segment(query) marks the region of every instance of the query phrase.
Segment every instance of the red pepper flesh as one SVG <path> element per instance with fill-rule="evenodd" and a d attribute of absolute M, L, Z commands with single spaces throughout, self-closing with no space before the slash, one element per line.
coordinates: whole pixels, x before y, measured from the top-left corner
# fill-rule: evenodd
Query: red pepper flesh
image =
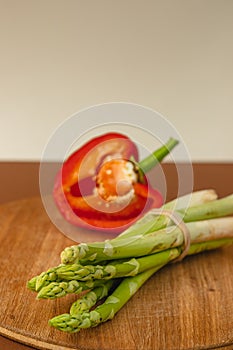
<path fill-rule="evenodd" d="M 161 194 L 150 186 L 147 179 L 144 178 L 143 184 L 136 182 L 132 184 L 134 192 L 134 195 L 126 201 L 113 201 L 109 202 L 100 197 L 96 188 L 96 177 L 100 168 L 106 161 L 114 159 L 124 159 L 128 160 L 132 158 L 137 162 L 138 160 L 138 151 L 136 145 L 127 136 L 117 133 L 109 133 L 92 139 L 71 155 L 64 163 L 56 179 L 53 193 L 56 204 L 66 220 L 75 225 L 93 230 L 121 232 L 139 218 L 143 214 L 152 208 L 161 206 L 163 201 Z"/>

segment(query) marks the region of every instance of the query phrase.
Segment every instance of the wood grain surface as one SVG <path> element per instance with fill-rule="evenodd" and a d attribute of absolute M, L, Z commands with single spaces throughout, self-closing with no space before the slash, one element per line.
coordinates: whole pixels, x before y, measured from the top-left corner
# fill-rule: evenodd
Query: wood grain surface
<path fill-rule="evenodd" d="M 74 243 L 64 236 L 52 225 L 43 208 L 40 198 L 31 198 L 3 204 L 0 208 L 0 259 L 1 273 L 0 296 L 0 334 L 39 349 L 52 349 L 59 350 L 72 349 L 89 350 L 93 349 L 106 350 L 133 350 L 137 349 L 156 350 L 215 349 L 222 347 L 233 350 L 233 247 L 226 248 L 186 258 L 183 262 L 167 266 L 153 276 L 112 320 L 94 329 L 84 330 L 76 334 L 64 334 L 48 326 L 48 319 L 58 314 L 67 312 L 71 303 L 76 298 L 73 294 L 57 300 L 36 300 L 34 293 L 26 289 L 26 283 L 28 279 L 46 269 L 59 263 L 59 254 L 65 247 Z"/>

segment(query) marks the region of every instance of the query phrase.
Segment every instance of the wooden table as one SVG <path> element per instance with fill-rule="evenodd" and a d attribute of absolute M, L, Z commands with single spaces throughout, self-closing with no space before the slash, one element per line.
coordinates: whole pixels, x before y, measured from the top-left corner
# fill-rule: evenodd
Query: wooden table
<path fill-rule="evenodd" d="M 228 263 L 232 260 L 233 249 L 227 247 L 224 251 L 217 251 L 191 258 L 187 258 L 183 263 L 167 267 L 156 275 L 156 279 L 149 281 L 146 288 L 142 288 L 129 303 L 120 317 L 123 317 L 126 327 L 124 333 L 124 324 L 116 330 L 118 319 L 111 321 L 110 325 L 104 326 L 106 331 L 106 341 L 109 341 L 109 348 L 104 341 L 104 329 L 97 328 L 90 332 L 84 335 L 91 338 L 90 344 L 96 344 L 95 349 L 102 349 L 104 343 L 106 349 L 123 350 L 140 349 L 144 343 L 144 350 L 167 350 L 169 345 L 169 350 L 190 349 L 215 349 L 219 348 L 228 350 L 233 349 L 233 300 L 232 295 L 225 294 L 227 289 L 232 292 L 232 275 L 229 271 L 221 271 L 220 265 L 233 266 Z M 1 196 L 0 200 L 2 204 L 24 198 L 29 198 L 16 203 L 19 210 L 27 207 L 28 202 L 32 205 L 36 213 L 41 213 L 42 220 L 45 226 L 45 232 L 49 224 L 49 220 L 44 212 L 40 202 L 38 180 L 39 163 L 14 163 L 0 162 Z M 194 170 L 194 189 L 215 188 L 221 197 L 233 192 L 233 163 L 227 164 L 196 164 L 192 165 Z M 175 170 L 172 164 L 164 164 L 163 168 L 166 175 L 168 187 L 167 200 L 173 198 L 178 190 L 174 184 Z M 0 350 L 20 350 L 33 348 L 0 336 Z M 156 294 L 157 301 L 141 307 L 140 300 L 146 297 L 148 292 Z M 140 323 L 140 317 L 145 319 L 145 329 L 138 334 L 136 322 Z M 166 339 L 172 338 L 170 333 L 173 333 L 174 349 L 171 340 L 166 348 L 156 347 L 156 344 L 166 344 Z M 198 306 L 193 315 L 186 316 L 190 309 L 196 302 Z M 186 277 L 187 283 L 180 290 L 179 285 Z M 5 210 L 9 210 L 16 204 L 8 203 Z M 116 338 L 111 340 L 109 333 L 110 328 Z M 123 340 L 130 327 L 129 339 Z M 230 304 L 225 308 L 221 308 L 221 302 Z M 50 334 L 54 340 L 60 333 Z M 76 349 L 84 349 L 83 343 Z M 226 286 L 221 285 L 223 281 L 228 282 Z M 61 245 L 67 243 L 65 238 Z M 165 303 L 164 298 L 168 300 L 169 304 Z M 38 196 L 32 200 L 30 196 Z M 172 321 L 180 321 L 175 325 Z M 155 343 L 151 337 L 157 338 Z M 199 273 L 201 278 L 195 278 Z M 151 310 L 152 305 L 157 308 Z M 25 340 L 17 338 L 20 342 Z M 210 270 L 214 275 L 209 275 Z M 134 309 L 136 304 L 139 309 Z M 160 325 L 159 329 L 154 326 Z M 134 319 L 134 324 L 130 323 Z M 168 288 L 164 289 L 165 284 Z"/>

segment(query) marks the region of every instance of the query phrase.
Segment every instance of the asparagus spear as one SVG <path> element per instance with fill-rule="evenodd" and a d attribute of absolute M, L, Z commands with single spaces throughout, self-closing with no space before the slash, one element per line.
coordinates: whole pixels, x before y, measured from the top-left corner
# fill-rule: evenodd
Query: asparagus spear
<path fill-rule="evenodd" d="M 70 264 L 59 266 L 55 268 L 58 280 L 69 281 L 73 280 L 82 281 L 89 281 L 101 279 L 102 280 L 109 280 L 113 278 L 120 278 L 125 277 L 134 276 L 150 268 L 160 265 L 166 264 L 171 261 L 179 257 L 182 251 L 181 247 L 176 247 L 178 248 L 173 248 L 153 254 L 144 256 L 139 258 L 132 258 L 128 260 L 122 262 L 118 262 L 118 260 L 110 261 L 110 263 L 106 265 L 91 265 L 83 266 L 79 264 Z M 228 240 L 233 241 L 233 236 L 232 239 L 225 239 L 228 244 Z M 192 254 L 192 248 L 188 254 Z M 204 245 L 204 241 L 200 244 Z"/>
<path fill-rule="evenodd" d="M 182 196 L 164 204 L 161 209 L 169 210 L 177 212 L 185 213 L 187 207 L 195 207 L 212 201 L 217 200 L 217 195 L 214 190 L 210 189 L 211 190 L 206 190 L 198 191 Z M 128 228 L 126 230 L 116 237 L 116 239 L 124 238 L 137 235 L 138 234 L 146 234 L 153 231 L 158 230 L 169 225 L 170 221 L 171 221 L 169 217 L 162 215 L 156 219 L 152 210 L 144 216 L 135 223 Z M 200 215 L 198 220 L 201 220 Z"/>
<path fill-rule="evenodd" d="M 60 330 L 73 333 L 78 331 L 83 328 L 87 328 L 94 327 L 103 322 L 112 319 L 115 315 L 139 289 L 154 273 L 163 267 L 166 263 L 148 269 L 143 272 L 136 275 L 136 276 L 124 278 L 120 284 L 106 300 L 103 304 L 99 306 L 92 311 L 88 312 L 79 312 L 76 314 L 72 313 L 59 315 L 53 318 L 49 322 L 50 325 Z M 191 255 L 207 250 L 215 249 L 233 243 L 233 238 L 226 238 L 223 239 L 194 244 L 191 245 L 188 254 Z"/>
<path fill-rule="evenodd" d="M 86 281 L 77 281 L 75 274 L 76 265 L 57 266 L 57 272 L 58 280 L 60 280 L 62 275 L 66 275 L 67 276 L 62 278 L 62 282 L 52 282 L 44 287 L 43 288 L 43 283 L 39 292 L 37 298 L 42 299 L 53 299 L 64 296 L 70 293 L 79 293 L 85 290 L 90 290 L 97 286 L 104 287 L 104 283 L 107 282 L 104 275 L 102 279 L 92 279 L 91 277 Z M 110 265 L 95 267 L 99 270 L 102 268 L 102 270 L 112 271 L 110 273 L 111 282 L 115 277 L 133 276 L 137 274 L 150 268 L 167 264 L 170 261 L 174 259 L 180 255 L 180 249 L 175 248 L 163 252 L 138 259 L 132 259 L 128 261 L 114 265 L 114 262 Z M 85 272 L 88 273 L 88 267 Z M 99 271 L 98 273 L 100 277 Z M 72 280 L 72 276 L 74 277 Z"/>
<path fill-rule="evenodd" d="M 43 287 L 47 285 L 52 281 L 60 282 L 59 281 L 59 279 L 54 272 L 50 270 L 46 279 L 43 275 L 39 277 L 39 279 L 34 277 L 30 282 L 29 280 L 28 286 L 30 289 L 34 289 L 40 290 L 42 286 Z M 219 230 L 224 232 L 222 224 L 223 223 L 218 221 L 218 224 Z M 217 201 L 218 203 L 218 207 L 220 204 L 220 202 L 223 203 L 227 209 L 229 209 L 229 204 L 228 202 L 226 206 L 226 200 L 224 204 L 222 200 L 221 201 Z M 150 246 L 150 242 L 148 239 L 149 245 L 148 249 L 152 248 Z M 195 228 L 197 224 L 198 223 L 194 223 L 193 226 Z M 144 253 L 140 253 L 139 256 L 142 255 L 144 255 Z M 226 223 L 226 225 L 229 229 L 228 223 Z M 166 249 L 166 246 L 164 245 L 163 249 Z M 136 241 L 134 238 L 134 243 L 135 245 Z M 211 223 L 209 220 L 208 225 Z M 150 234 L 148 237 L 151 239 Z M 169 235 L 170 236 L 169 238 L 173 237 L 170 235 Z M 229 197 L 225 199 L 228 199 L 229 201 Z M 133 251 L 133 256 L 135 255 Z M 128 241 L 127 241 L 128 244 L 130 242 Z M 224 210 L 221 212 L 224 212 L 225 208 Z M 181 239 L 182 239 L 181 235 L 180 238 Z M 36 284 L 36 288 L 34 287 Z M 218 214 L 218 212 L 215 213 Z M 126 241 L 124 242 L 125 243 L 127 242 Z M 96 253 L 93 254 L 96 255 Z M 232 197 L 231 195 L 230 198 Z M 177 241 L 176 244 L 178 241 L 177 239 Z"/>
<path fill-rule="evenodd" d="M 90 310 L 97 302 L 98 301 L 102 299 L 106 296 L 108 295 L 109 291 L 113 286 L 114 284 L 114 280 L 110 280 L 108 281 L 102 285 L 93 289 L 77 300 L 71 305 L 70 312 L 71 315 L 77 315 L 82 312 Z"/>
<path fill-rule="evenodd" d="M 36 278 L 35 291 L 40 291 L 44 287 L 48 285 L 52 282 L 70 281 L 74 280 L 83 281 L 88 281 L 96 279 L 106 279 L 107 276 L 111 277 L 113 274 L 113 267 L 109 266 L 106 270 L 102 265 L 90 265 L 84 266 L 80 264 L 67 265 L 61 264 L 52 268 L 47 271 L 43 272 L 38 276 Z M 88 275 L 91 278 L 87 278 Z M 31 284 L 31 281 L 28 282 Z"/>
<path fill-rule="evenodd" d="M 54 317 L 49 322 L 50 325 L 55 327 L 60 330 L 70 332 L 76 332 L 83 328 L 88 328 L 96 326 L 100 323 L 108 320 L 113 318 L 116 312 L 120 310 L 125 303 L 131 298 L 145 281 L 163 266 L 158 266 L 153 269 L 147 270 L 143 273 L 132 277 L 125 278 L 112 294 L 108 297 L 104 303 L 93 310 L 94 311 L 80 313 L 77 315 L 65 314 Z"/>
<path fill-rule="evenodd" d="M 197 191 L 187 195 L 182 196 L 165 204 L 163 207 L 165 209 L 179 209 L 184 210 L 183 208 L 189 203 L 189 207 L 195 206 L 209 202 L 217 199 L 217 193 L 213 189 Z M 150 213 L 148 214 L 131 226 L 116 238 L 117 240 L 123 237 L 124 238 L 136 235 L 137 234 L 147 233 L 153 226 L 155 221 L 154 219 L 154 215 Z M 39 291 L 43 287 L 54 281 L 59 281 L 58 277 L 56 274 L 54 268 L 42 273 L 38 276 L 33 277 L 27 284 L 28 288 L 33 291 Z M 169 223 L 170 219 L 165 216 L 163 216 L 158 219 L 159 221 L 156 225 L 157 227 L 161 226 L 162 227 Z M 61 266 L 65 264 L 61 264 Z"/>
<path fill-rule="evenodd" d="M 78 294 L 84 291 L 90 290 L 94 288 L 99 286 L 103 286 L 106 281 L 101 280 L 97 280 L 84 282 L 80 282 L 75 280 L 70 280 L 72 281 L 53 282 L 40 289 L 40 290 L 37 296 L 38 299 L 53 299 L 65 296 L 66 295 L 72 293 Z"/>
<path fill-rule="evenodd" d="M 42 280 L 39 275 L 36 283 L 39 287 L 37 291 L 46 286 L 50 283 L 46 276 L 50 277 L 49 276 L 51 270 L 54 277 L 54 281 L 83 281 L 104 280 L 108 280 L 114 278 L 119 278 L 129 276 L 133 276 L 145 270 L 154 266 L 163 264 L 168 262 L 178 257 L 181 252 L 181 248 L 175 248 L 168 250 L 164 251 L 137 259 L 133 258 L 121 261 L 117 260 L 113 261 L 106 265 L 88 265 L 84 266 L 79 264 L 74 264 L 60 265 L 42 274 Z"/>
<path fill-rule="evenodd" d="M 31 290 L 32 291 L 36 291 L 36 285 L 37 277 L 39 276 L 34 276 L 34 277 L 30 279 L 27 283 L 27 288 Z"/>
<path fill-rule="evenodd" d="M 66 248 L 61 254 L 62 262 L 65 263 L 69 262 L 69 263 L 81 261 L 83 263 L 89 263 L 95 255 L 95 262 L 142 256 L 148 255 L 171 248 L 181 246 L 183 243 L 183 235 L 179 227 L 171 226 L 162 230 L 156 231 L 146 235 L 138 235 L 134 237 L 129 237 L 118 241 L 114 240 L 102 242 L 98 242 L 89 244 L 84 243 Z M 228 237 L 233 235 L 233 218 L 231 217 L 226 218 L 207 220 L 187 223 L 191 238 L 192 243 L 199 241 Z M 233 212 L 233 207 L 231 209 Z"/>
<path fill-rule="evenodd" d="M 83 312 L 74 302 L 74 314 L 71 307 L 71 314 L 60 315 L 51 320 L 51 324 L 58 328 L 66 331 L 75 332 L 82 328 L 98 325 L 97 324 L 111 318 L 127 301 L 131 296 L 124 295 L 125 283 L 127 287 L 127 279 L 132 284 L 135 280 L 135 293 L 145 281 L 156 271 L 164 265 L 159 265 L 159 257 L 162 252 L 135 259 L 136 260 L 147 258 L 144 262 L 147 269 L 143 273 L 139 268 L 136 276 L 123 278 L 123 280 L 110 297 L 106 300 L 107 304 L 101 304 L 103 308 L 97 307 L 94 311 L 88 312 Z M 232 228 L 232 218 L 224 218 L 226 219 L 208 220 L 209 225 L 205 226 L 204 233 L 200 228 L 199 224 L 203 225 L 203 222 L 199 223 L 191 223 L 196 224 L 196 229 L 201 234 L 192 236 L 202 243 L 192 243 L 189 250 L 189 254 L 194 254 L 205 250 L 217 248 L 221 246 L 233 243 Z M 73 280 L 66 282 L 54 282 L 50 283 L 50 279 L 59 280 L 59 277 L 50 270 L 51 275 L 48 280 L 45 277 L 44 284 L 51 283 L 40 290 L 38 297 L 53 298 L 59 297 L 71 292 L 79 293 L 82 290 L 87 290 L 86 287 L 93 288 L 93 291 L 104 288 L 105 284 L 112 281 L 96 280 L 92 281 L 80 282 Z M 222 202 L 210 207 L 204 207 L 204 212 L 200 213 L 203 208 L 198 207 L 193 212 L 189 212 L 188 220 L 197 219 L 202 215 L 202 219 L 206 217 L 220 217 L 226 215 L 232 214 L 233 209 L 232 200 L 233 196 L 229 196 L 226 201 L 221 200 Z M 28 283 L 28 288 L 35 289 L 37 283 L 39 286 L 38 277 L 34 277 Z M 125 261 L 118 260 L 110 263 L 116 267 L 118 264 L 119 273 Z M 129 236 L 124 236 L 124 241 L 128 240 L 130 246 L 132 241 L 135 243 L 132 232 L 129 232 Z M 182 250 L 180 244 L 175 248 L 171 248 L 166 252 L 173 252 Z M 86 311 L 93 302 L 89 300 L 86 304 L 81 302 Z M 97 254 L 94 253 L 89 257 L 92 262 L 96 263 Z M 122 236 L 110 242 L 118 241 L 120 248 L 122 245 Z M 214 192 L 205 198 L 208 200 L 213 200 Z M 117 295 L 119 291 L 119 302 L 111 298 Z M 145 236 L 145 238 L 155 235 L 157 233 L 153 233 Z M 94 301 L 95 297 L 90 293 L 90 298 Z M 162 225 L 166 221 L 163 216 Z M 142 281 L 137 285 L 136 280 Z M 108 304 L 112 304 L 111 311 Z M 136 227 L 140 230 L 140 224 Z M 198 205 L 199 198 L 196 196 Z M 183 235 L 180 239 L 182 243 Z M 199 191 L 200 199 L 202 196 Z M 146 228 L 151 227 L 146 225 Z M 217 231 L 214 230 L 217 226 Z M 97 314 L 92 312 L 97 311 Z M 163 262 L 165 264 L 169 261 Z M 160 227 L 155 225 L 154 227 Z M 162 229 L 159 234 L 163 231 Z"/>
<path fill-rule="evenodd" d="M 153 213 L 148 213 L 142 220 L 140 224 L 134 224 L 134 230 L 135 234 L 127 236 L 127 235 L 108 241 L 100 243 L 95 243 L 87 245 L 86 243 L 82 243 L 79 245 L 68 247 L 61 253 L 61 259 L 63 264 L 77 262 L 77 260 L 89 256 L 89 260 L 93 259 L 94 261 L 96 258 L 96 251 L 102 243 L 102 253 L 105 248 L 106 252 L 111 250 L 107 248 L 118 244 L 118 242 L 121 242 L 121 245 L 130 243 L 131 242 L 126 240 L 131 238 L 134 240 L 138 233 L 141 235 L 146 232 L 153 230 L 157 230 L 164 227 L 168 220 L 162 216 L 155 220 Z M 209 202 L 196 206 L 188 208 L 185 213 L 184 210 L 179 210 L 183 216 L 183 221 L 188 222 L 197 220 L 201 220 L 213 218 L 217 218 L 233 214 L 233 195 L 231 195 L 222 199 Z"/>
<path fill-rule="evenodd" d="M 121 277 L 135 276 L 144 272 L 150 269 L 155 268 L 159 266 L 163 266 L 172 261 L 180 255 L 181 251 L 181 247 L 176 248 L 172 248 L 159 253 L 152 254 L 138 259 L 132 259 L 126 263 L 116 264 L 117 268 L 117 273 L 111 277 L 115 278 L 113 279 Z M 66 294 L 73 293 L 77 294 L 83 292 L 81 291 L 90 290 L 98 286 L 103 287 L 105 282 L 108 282 L 104 279 L 98 280 L 98 279 L 81 282 L 74 279 L 66 282 L 64 278 L 63 282 L 53 282 L 46 286 L 41 289 L 38 294 L 38 299 L 53 299 L 65 296 Z M 193 243 L 190 247 L 188 254 L 189 255 L 195 254 L 206 250 L 215 249 L 219 247 L 228 245 L 233 243 L 233 234 L 232 237 L 223 238 L 219 237 L 220 238 L 209 241 L 204 241 L 197 243 Z M 69 267 L 67 264 L 67 270 Z"/>

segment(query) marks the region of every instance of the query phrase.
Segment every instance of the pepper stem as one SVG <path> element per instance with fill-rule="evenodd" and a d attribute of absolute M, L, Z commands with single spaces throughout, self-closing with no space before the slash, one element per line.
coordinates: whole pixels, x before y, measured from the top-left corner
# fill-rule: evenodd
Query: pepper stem
<path fill-rule="evenodd" d="M 168 155 L 173 148 L 179 143 L 179 141 L 173 138 L 170 138 L 164 145 L 155 151 L 144 159 L 138 163 L 139 168 L 143 173 L 147 173 L 149 171 L 157 164 L 162 161 L 164 157 Z"/>

